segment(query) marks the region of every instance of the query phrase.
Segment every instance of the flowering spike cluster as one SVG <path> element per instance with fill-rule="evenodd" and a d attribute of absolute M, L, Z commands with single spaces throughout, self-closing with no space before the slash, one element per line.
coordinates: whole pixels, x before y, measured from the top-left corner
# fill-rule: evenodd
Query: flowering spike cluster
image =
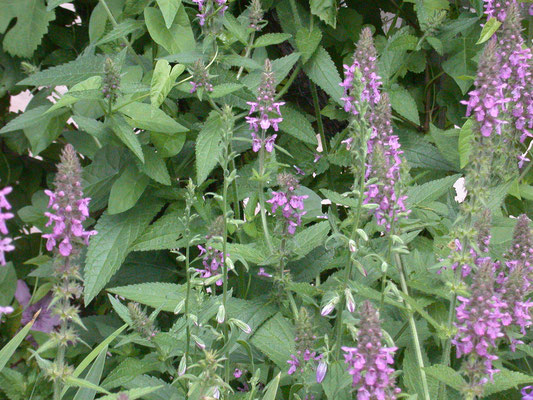
<path fill-rule="evenodd" d="M 102 92 L 105 98 L 111 102 L 115 102 L 117 98 L 120 84 L 120 74 L 111 58 L 106 58 L 104 65 L 104 74 L 102 82 Z"/>
<path fill-rule="evenodd" d="M 402 152 L 397 136 L 393 135 L 389 96 L 385 92 L 369 116 L 372 132 L 367 144 L 368 148 L 368 157 L 366 167 L 366 180 L 377 178 L 375 183 L 367 184 L 364 203 L 376 203 L 379 207 L 373 210 L 378 224 L 383 225 L 390 232 L 392 222 L 397 221 L 400 213 L 408 212 L 405 205 L 407 196 L 398 193 L 398 184 L 400 180 L 401 157 Z"/>
<path fill-rule="evenodd" d="M 196 14 L 199 19 L 200 26 L 204 26 L 207 20 L 218 10 L 219 15 L 222 16 L 228 7 L 226 4 L 228 0 L 216 0 L 212 1 L 208 0 L 191 0 L 197 4 L 199 9 L 200 13 Z"/>
<path fill-rule="evenodd" d="M 8 235 L 8 229 L 6 223 L 6 221 L 14 217 L 14 213 L 3 211 L 6 210 L 10 210 L 12 207 L 8 201 L 6 197 L 12 190 L 12 188 L 8 186 L 0 190 L 0 266 L 6 265 L 5 253 L 14 250 L 14 246 L 12 244 L 12 239 L 8 237 L 4 237 L 1 235 Z"/>
<path fill-rule="evenodd" d="M 127 307 L 132 323 L 132 329 L 138 333 L 143 338 L 149 340 L 155 336 L 157 332 L 155 328 L 152 320 L 147 316 L 145 311 L 141 308 L 139 304 L 134 302 L 129 302 Z"/>
<path fill-rule="evenodd" d="M 283 121 L 280 108 L 286 102 L 275 102 L 275 80 L 272 68 L 272 63 L 266 58 L 261 83 L 258 89 L 257 101 L 253 102 L 247 102 L 250 107 L 249 115 L 246 120 L 250 127 L 255 132 L 252 132 L 253 146 L 253 151 L 258 152 L 263 145 L 268 152 L 272 152 L 276 135 L 264 137 L 265 132 L 271 127 L 276 131 L 279 129 L 278 124 Z M 257 133 L 260 127 L 263 133 L 261 138 L 257 137 Z M 256 112 L 260 115 L 256 117 L 249 116 Z"/>
<path fill-rule="evenodd" d="M 278 208 L 282 209 L 282 214 L 284 218 L 284 233 L 292 235 L 295 233 L 297 227 L 301 225 L 301 218 L 307 213 L 304 210 L 304 200 L 309 197 L 306 195 L 298 195 L 294 194 L 295 189 L 299 186 L 297 179 L 292 174 L 280 174 L 278 177 L 278 182 L 282 190 L 272 192 L 272 198 L 266 202 L 272 204 L 272 213 L 275 213 Z"/>
<path fill-rule="evenodd" d="M 192 87 L 189 93 L 195 93 L 198 89 L 202 88 L 209 92 L 213 91 L 213 86 L 210 82 L 210 78 L 207 70 L 202 60 L 197 60 L 193 67 L 192 76 L 193 78 L 191 82 Z"/>
<path fill-rule="evenodd" d="M 296 354 L 291 354 L 290 358 L 287 362 L 290 366 L 288 372 L 289 376 L 297 372 L 302 373 L 308 368 L 315 369 L 317 382 L 321 382 L 325 376 L 327 369 L 327 364 L 321 361 L 323 355 L 317 355 L 317 352 L 313 350 L 315 346 L 316 337 L 313 332 L 313 326 L 306 309 L 302 307 L 298 316 L 296 323 L 296 331 L 295 342 Z M 317 366 L 316 361 L 320 361 Z"/>
<path fill-rule="evenodd" d="M 499 40 L 500 50 L 498 54 L 500 74 L 500 78 L 505 85 L 505 93 L 509 100 L 508 110 L 511 115 L 512 124 L 518 134 L 520 143 L 523 143 L 526 138 L 532 136 L 526 128 L 533 129 L 533 73 L 532 75 L 533 66 L 532 61 L 533 57 L 531 49 L 525 45 L 525 42 L 521 34 L 522 29 L 520 11 L 517 4 L 514 0 L 507 9 L 507 14 L 502 26 L 502 33 Z"/>
<path fill-rule="evenodd" d="M 494 18 L 502 22 L 506 19 L 508 7 L 513 3 L 515 3 L 515 0 L 484 0 L 485 14 L 487 15 L 487 19 Z"/>
<path fill-rule="evenodd" d="M 53 226 L 53 232 L 42 236 L 47 239 L 46 247 L 49 252 L 57 248 L 59 254 L 64 257 L 78 254 L 83 245 L 88 245 L 89 238 L 97 233 L 95 230 L 86 231 L 82 224 L 89 215 L 89 206 L 90 198 L 84 198 L 81 186 L 81 167 L 73 145 L 67 144 L 63 150 L 55 181 L 55 191 L 45 190 L 45 194 L 49 197 L 48 207 L 51 211 L 44 214 L 50 219 L 45 226 Z"/>
<path fill-rule="evenodd" d="M 340 84 L 344 89 L 344 97 L 340 98 L 344 101 L 344 107 L 345 111 L 357 116 L 358 112 L 356 105 L 361 101 L 368 102 L 371 106 L 377 104 L 381 97 L 379 89 L 382 84 L 381 79 L 377 72 L 377 52 L 374 46 L 370 28 L 364 28 L 361 33 L 361 36 L 356 49 L 352 66 L 344 65 L 345 73 L 345 80 Z M 360 79 L 363 87 L 361 92 L 354 90 L 355 69 L 360 71 L 361 75 Z"/>
<path fill-rule="evenodd" d="M 489 41 L 479 62 L 476 80 L 474 81 L 475 89 L 469 92 L 469 100 L 460 102 L 467 105 L 467 116 L 474 115 L 476 121 L 482 136 L 489 137 L 493 133 L 501 134 L 502 127 L 506 122 L 503 118 L 502 113 L 510 99 L 504 96 L 504 90 L 506 86 L 501 80 L 500 75 L 500 65 L 498 61 L 496 37 Z"/>
<path fill-rule="evenodd" d="M 344 353 L 345 363 L 348 364 L 348 371 L 353 379 L 352 386 L 357 389 L 357 398 L 369 400 L 392 400 L 396 399 L 401 390 L 395 386 L 394 370 L 391 366 L 394 362 L 394 352 L 398 349 L 394 347 L 384 347 L 381 342 L 382 336 L 378 312 L 369 301 L 365 301 L 361 307 L 360 312 L 360 326 L 357 336 L 358 347 L 341 347 Z"/>
<path fill-rule="evenodd" d="M 494 354 L 497 346 L 496 340 L 504 336 L 503 328 L 511 323 L 511 317 L 507 310 L 507 305 L 500 297 L 495 289 L 494 266 L 490 260 L 486 260 L 477 270 L 471 286 L 471 298 L 457 296 L 460 304 L 456 309 L 458 323 L 455 324 L 458 330 L 457 335 L 452 341 L 457 350 L 457 358 L 466 357 L 464 368 L 465 372 L 469 379 L 467 391 L 473 394 L 482 392 L 482 387 L 499 371 L 493 367 L 493 362 L 499 358 Z"/>
<path fill-rule="evenodd" d="M 249 22 L 249 27 L 257 31 L 261 30 L 265 22 L 263 19 L 264 14 L 260 0 L 252 0 L 249 7 L 249 16 L 248 14 Z"/>
<path fill-rule="evenodd" d="M 223 252 L 214 248 L 210 246 L 204 247 L 198 244 L 198 248 L 200 251 L 200 257 L 202 257 L 203 255 L 202 262 L 204 269 L 197 269 L 197 270 L 202 278 L 208 278 L 218 273 L 219 269 L 223 266 L 224 260 Z M 216 281 L 216 286 L 221 286 L 223 283 L 222 278 Z"/>

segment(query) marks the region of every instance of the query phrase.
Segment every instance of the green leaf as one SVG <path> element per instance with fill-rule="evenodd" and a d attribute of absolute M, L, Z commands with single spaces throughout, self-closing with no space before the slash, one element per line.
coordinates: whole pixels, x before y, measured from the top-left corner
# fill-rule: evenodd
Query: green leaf
<path fill-rule="evenodd" d="M 108 207 L 108 214 L 111 215 L 124 212 L 132 208 L 136 204 L 148 185 L 149 181 L 149 177 L 145 175 L 141 175 L 134 164 L 129 164 L 112 186 L 109 198 Z"/>
<path fill-rule="evenodd" d="M 254 41 L 253 48 L 265 47 L 267 46 L 281 43 L 291 38 L 292 35 L 285 33 L 268 33 L 261 36 Z"/>
<path fill-rule="evenodd" d="M 148 387 L 137 388 L 126 391 L 121 392 L 120 394 L 126 394 L 129 400 L 134 400 L 142 398 L 164 387 L 162 384 L 158 386 Z M 100 398 L 97 400 L 119 400 L 119 393 L 115 394 L 111 394 Z"/>
<path fill-rule="evenodd" d="M 150 35 L 155 42 L 163 47 L 170 54 L 174 54 L 195 49 L 196 46 L 194 37 L 189 20 L 183 5 L 181 5 L 175 17 L 171 27 L 167 28 L 163 15 L 159 9 L 151 7 L 145 8 L 144 13 L 146 25 Z"/>
<path fill-rule="evenodd" d="M 388 47 L 389 50 L 396 51 L 409 51 L 416 50 L 418 42 L 418 38 L 416 36 L 408 34 L 395 37 L 391 42 Z"/>
<path fill-rule="evenodd" d="M 120 140 L 144 163 L 144 157 L 140 143 L 136 135 L 133 130 L 128 124 L 125 120 L 124 117 L 119 114 L 114 115 L 110 116 L 111 127 L 113 131 Z"/>
<path fill-rule="evenodd" d="M 157 108 L 162 104 L 170 91 L 176 79 L 185 69 L 185 65 L 178 64 L 171 68 L 169 62 L 163 59 L 157 61 L 154 69 L 151 82 L 150 98 L 152 107 Z"/>
<path fill-rule="evenodd" d="M 288 74 L 292 68 L 296 63 L 300 57 L 300 53 L 293 53 L 289 55 L 277 59 L 272 62 L 272 68 L 274 75 L 276 85 L 280 83 Z M 261 70 L 257 71 L 254 71 L 241 79 L 250 90 L 255 91 L 259 86 L 261 82 L 262 76 L 262 71 Z"/>
<path fill-rule="evenodd" d="M 39 310 L 34 316 L 32 320 L 25 325 L 25 327 L 18 332 L 0 351 L 0 371 L 2 371 L 5 366 L 20 344 L 25 338 L 27 336 L 40 312 Z"/>
<path fill-rule="evenodd" d="M 444 53 L 444 48 L 443 44 L 440 39 L 439 39 L 435 37 L 427 37 L 426 39 L 428 43 L 432 46 L 439 55 L 443 55 Z"/>
<path fill-rule="evenodd" d="M 183 210 L 178 210 L 180 211 L 168 213 L 149 226 L 146 230 L 131 246 L 131 251 L 144 251 L 170 249 L 179 247 L 178 241 L 182 236 L 185 231 L 185 227 L 182 222 Z"/>
<path fill-rule="evenodd" d="M 244 87 L 244 85 L 235 83 L 222 83 L 224 84 L 217 85 L 213 87 L 213 91 L 209 94 L 210 97 L 214 99 L 222 97 L 239 90 Z"/>
<path fill-rule="evenodd" d="M 222 139 L 221 131 L 223 128 L 223 123 L 220 116 L 216 111 L 212 111 L 199 134 L 196 141 L 196 162 L 197 184 L 199 185 L 205 181 L 209 174 L 217 164 L 222 149 L 220 144 Z"/>
<path fill-rule="evenodd" d="M 291 354 L 294 354 L 294 329 L 288 320 L 279 313 L 277 313 L 263 324 L 255 333 L 251 339 L 251 343 L 277 365 L 280 369 L 285 370 L 288 368 L 287 360 L 289 360 Z"/>
<path fill-rule="evenodd" d="M 392 108 L 402 116 L 412 122 L 418 125 L 420 124 L 420 121 L 416 103 L 409 91 L 405 89 L 400 87 L 393 88 L 389 92 L 391 104 Z"/>
<path fill-rule="evenodd" d="M 234 66 L 241 67 L 251 70 L 261 69 L 262 67 L 258 62 L 252 59 L 237 55 L 233 54 L 229 54 L 231 55 L 226 55 L 221 57 L 221 61 L 230 66 Z"/>
<path fill-rule="evenodd" d="M 13 369 L 8 369 L 6 368 L 0 372 L 0 390 L 3 391 L 9 400 L 26 400 L 26 389 L 25 376 L 21 373 Z"/>
<path fill-rule="evenodd" d="M 494 375 L 494 381 L 486 383 L 484 390 L 484 395 L 488 396 L 507 390 L 521 386 L 533 383 L 533 376 L 526 375 L 522 373 L 514 371 L 509 370 L 504 368 L 500 368 L 500 372 Z"/>
<path fill-rule="evenodd" d="M 173 23 L 177 13 L 181 5 L 181 0 L 157 0 L 157 3 L 162 13 L 167 29 L 170 29 Z"/>
<path fill-rule="evenodd" d="M 129 247 L 144 230 L 161 207 L 161 203 L 149 198 L 144 198 L 135 207 L 119 215 L 109 215 L 106 211 L 99 219 L 95 227 L 99 234 L 92 237 L 88 248 L 84 273 L 85 285 L 85 305 L 89 304 L 120 267 L 129 252 Z"/>
<path fill-rule="evenodd" d="M 336 29 L 337 7 L 337 2 L 334 0 L 310 0 L 310 7 L 311 13 L 319 17 L 322 21 Z"/>
<path fill-rule="evenodd" d="M 100 45 L 115 41 L 126 37 L 130 34 L 138 30 L 143 30 L 145 25 L 143 21 L 139 21 L 131 19 L 126 19 L 120 23 L 116 26 L 108 33 L 97 42 L 96 45 Z"/>
<path fill-rule="evenodd" d="M 458 145 L 458 149 L 460 161 L 460 167 L 463 168 L 468 164 L 470 156 L 472 149 L 471 143 L 473 138 L 472 126 L 473 122 L 472 119 L 468 119 L 461 128 L 459 135 Z"/>
<path fill-rule="evenodd" d="M 160 109 L 153 108 L 150 104 L 138 102 L 134 102 L 121 108 L 120 112 L 131 118 L 130 122 L 134 127 L 145 130 L 171 134 L 189 131 Z"/>
<path fill-rule="evenodd" d="M 12 55 L 27 58 L 31 57 L 33 53 L 41 42 L 42 38 L 48 31 L 48 25 L 55 17 L 54 11 L 47 11 L 43 0 L 4 0 L 2 3 L 2 12 L 0 16 L 0 32 L 5 34 L 3 41 L 3 49 Z M 16 20 L 15 25 L 11 27 L 7 33 L 4 32 L 8 26 L 10 21 L 15 18 Z"/>
<path fill-rule="evenodd" d="M 71 105 L 76 103 L 81 98 L 70 95 L 71 92 L 82 92 L 101 88 L 102 76 L 94 76 L 75 85 L 65 94 L 53 105 L 45 113 L 49 113 L 57 109 Z"/>
<path fill-rule="evenodd" d="M 121 386 L 131 381 L 136 377 L 142 374 L 155 370 L 160 366 L 161 362 L 158 360 L 148 356 L 143 359 L 139 359 L 131 357 L 125 359 L 114 369 L 107 375 L 106 379 L 102 382 L 102 386 L 109 390 Z"/>
<path fill-rule="evenodd" d="M 341 365 L 338 361 L 334 361 L 328 368 L 328 370 L 323 382 L 322 381 L 322 386 L 328 400 L 347 400 L 351 398 L 347 392 L 345 388 L 349 387 L 352 382 L 351 375 L 349 375 L 343 365 Z"/>
<path fill-rule="evenodd" d="M 87 389 L 92 391 L 106 394 L 110 394 L 108 391 L 95 384 L 91 383 L 91 382 L 84 379 L 78 378 L 71 376 L 67 376 L 65 379 L 65 383 L 70 386 L 73 386 Z"/>
<path fill-rule="evenodd" d="M 478 41 L 477 40 L 476 44 L 481 44 L 489 40 L 498 29 L 501 25 L 501 23 L 498 19 L 494 18 L 490 18 L 484 25 Z"/>
<path fill-rule="evenodd" d="M 268 383 L 268 384 L 265 388 L 265 394 L 263 398 L 263 400 L 274 400 L 276 399 L 276 395 L 278 391 L 281 375 L 281 371 L 272 381 Z"/>
<path fill-rule="evenodd" d="M 461 51 L 452 56 L 446 61 L 442 65 L 444 72 L 454 79 L 454 80 L 460 88 L 463 95 L 467 93 L 474 79 L 473 77 L 476 72 L 476 63 L 471 58 L 470 52 L 473 49 L 467 48 L 465 44 Z"/>
<path fill-rule="evenodd" d="M 296 255 L 300 258 L 306 255 L 314 249 L 324 243 L 330 230 L 330 225 L 328 221 L 324 221 L 313 225 L 296 234 L 291 241 L 294 247 L 294 251 Z"/>
<path fill-rule="evenodd" d="M 150 132 L 150 137 L 151 141 L 154 145 L 158 151 L 159 156 L 163 158 L 171 157 L 179 153 L 183 147 L 186 138 L 186 134 L 182 133 L 169 134 L 156 132 Z"/>
<path fill-rule="evenodd" d="M 247 46 L 248 36 L 248 32 L 246 27 L 242 24 L 230 13 L 225 13 L 224 16 L 224 23 L 223 21 L 224 26 L 230 33 L 234 35 L 235 38 L 243 44 Z"/>
<path fill-rule="evenodd" d="M 418 186 L 410 187 L 407 192 L 408 197 L 407 202 L 410 207 L 416 206 L 436 200 L 448 191 L 461 175 L 460 174 L 456 174 L 444 178 L 431 181 Z"/>
<path fill-rule="evenodd" d="M 426 374 L 442 382 L 456 390 L 461 391 L 467 384 L 459 372 L 456 371 L 449 367 L 442 365 L 438 364 L 429 367 L 425 367 Z"/>
<path fill-rule="evenodd" d="M 59 110 L 53 113 L 46 115 L 45 113 L 49 106 L 43 105 L 31 109 L 21 114 L 7 124 L 0 130 L 0 134 L 33 127 L 36 125 L 41 125 L 46 123 L 52 118 L 62 114 L 66 111 L 62 110 Z"/>
<path fill-rule="evenodd" d="M 298 111 L 291 107 L 287 106 L 282 109 L 283 117 L 283 121 L 279 124 L 280 130 L 289 134 L 297 139 L 315 146 L 318 144 L 315 132 L 311 124 L 305 116 Z"/>
<path fill-rule="evenodd" d="M 302 55 L 302 63 L 306 63 L 311 57 L 314 53 L 318 47 L 322 39 L 322 32 L 316 27 L 312 30 L 305 28 L 299 29 L 297 33 L 295 38 L 297 47 L 299 51 Z"/>
<path fill-rule="evenodd" d="M 327 51 L 320 45 L 318 49 L 304 66 L 304 70 L 310 79 L 321 88 L 336 102 L 342 105 L 341 97 L 343 96 L 343 91 L 339 84 L 341 83 L 341 78 L 336 68 L 336 67 Z"/>
<path fill-rule="evenodd" d="M 102 349 L 102 350 L 88 372 L 84 379 L 89 382 L 93 384 L 98 385 L 100 382 L 107 354 L 107 346 Z M 73 400 L 94 400 L 96 393 L 95 389 L 85 388 L 80 388 L 75 395 Z"/>
<path fill-rule="evenodd" d="M 168 186 L 171 184 L 170 176 L 167 169 L 166 165 L 164 161 L 154 149 L 150 146 L 143 146 L 143 153 L 145 157 L 145 163 L 138 165 L 139 169 L 155 181 Z"/>
<path fill-rule="evenodd" d="M 12 262 L 8 262 L 0 268 L 0 304 L 10 304 L 12 300 L 16 290 L 17 284 L 17 276 Z"/>
<path fill-rule="evenodd" d="M 173 312 L 178 304 L 185 298 L 186 290 L 186 286 L 160 282 L 151 282 L 108 289 L 109 292 L 116 294 L 129 300 L 143 304 L 164 311 Z"/>

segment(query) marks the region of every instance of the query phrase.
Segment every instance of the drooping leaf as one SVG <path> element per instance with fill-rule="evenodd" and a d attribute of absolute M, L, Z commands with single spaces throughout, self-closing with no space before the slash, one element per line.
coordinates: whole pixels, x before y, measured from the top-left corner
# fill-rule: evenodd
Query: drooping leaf
<path fill-rule="evenodd" d="M 188 130 L 177 122 L 163 111 L 159 109 L 151 107 L 148 103 L 134 102 L 121 108 L 120 112 L 129 117 L 131 125 L 137 128 L 152 131 L 169 134 L 173 134 L 179 132 L 185 132 Z"/>
<path fill-rule="evenodd" d="M 173 312 L 180 301 L 184 299 L 186 292 L 186 286 L 160 282 L 154 282 L 150 283 L 145 283 L 136 285 L 132 285 L 108 289 L 108 291 L 130 300 L 164 311 Z"/>
<path fill-rule="evenodd" d="M 136 135 L 133 130 L 128 124 L 125 120 L 123 116 L 119 114 L 115 114 L 110 117 L 111 128 L 118 138 L 144 163 L 144 157 L 140 143 Z"/>
<path fill-rule="evenodd" d="M 476 44 L 481 44 L 489 40 L 492 36 L 498 29 L 501 26 L 501 22 L 496 18 L 492 17 L 484 24 L 480 37 Z"/>
<path fill-rule="evenodd" d="M 163 102 L 172 88 L 172 86 L 179 75 L 185 70 L 185 66 L 178 64 L 171 68 L 167 60 L 159 59 L 156 64 L 152 76 L 150 95 L 151 103 L 152 107 L 158 108 Z"/>
<path fill-rule="evenodd" d="M 294 247 L 294 251 L 297 256 L 301 258 L 306 255 L 315 248 L 323 244 L 330 230 L 330 225 L 328 221 L 324 221 L 313 225 L 296 234 L 292 240 Z"/>
<path fill-rule="evenodd" d="M 155 181 L 168 186 L 171 182 L 169 173 L 164 161 L 159 155 L 152 147 L 148 146 L 143 146 L 143 153 L 145 157 L 145 163 L 138 165 L 139 169 Z"/>
<path fill-rule="evenodd" d="M 418 186 L 411 187 L 407 192 L 408 199 L 407 202 L 410 207 L 433 201 L 437 199 L 448 191 L 456 181 L 461 177 L 458 173 L 444 178 L 431 181 Z"/>
<path fill-rule="evenodd" d="M 401 87 L 397 87 L 389 91 L 390 98 L 392 109 L 399 113 L 401 116 L 418 125 L 420 124 L 419 116 L 416 104 L 414 99 L 409 91 Z"/>

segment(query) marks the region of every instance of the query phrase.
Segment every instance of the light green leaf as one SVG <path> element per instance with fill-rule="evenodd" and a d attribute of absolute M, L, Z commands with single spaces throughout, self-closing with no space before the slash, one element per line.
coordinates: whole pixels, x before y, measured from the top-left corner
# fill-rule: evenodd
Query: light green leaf
<path fill-rule="evenodd" d="M 488 396 L 507 390 L 529 384 L 533 383 L 533 377 L 519 372 L 513 371 L 503 368 L 501 368 L 499 373 L 494 375 L 494 382 L 490 382 L 485 385 L 484 395 Z"/>
<path fill-rule="evenodd" d="M 154 145 L 158 151 L 159 156 L 163 158 L 171 157 L 179 153 L 183 147 L 186 138 L 186 134 L 182 133 L 169 134 L 156 132 L 150 132 L 150 137 L 151 141 Z"/>
<path fill-rule="evenodd" d="M 416 103 L 409 91 L 401 87 L 397 87 L 389 91 L 390 99 L 392 108 L 402 116 L 418 125 L 420 124 L 420 121 Z"/>
<path fill-rule="evenodd" d="M 426 39 L 428 43 L 432 46 L 439 55 L 443 55 L 444 53 L 444 49 L 443 44 L 440 39 L 439 39 L 435 37 L 427 37 Z"/>
<path fill-rule="evenodd" d="M 150 95 L 151 103 L 152 107 L 157 108 L 162 104 L 170 91 L 176 79 L 185 69 L 185 65 L 178 64 L 171 68 L 167 60 L 161 59 L 157 61 L 157 62 L 152 75 Z"/>
<path fill-rule="evenodd" d="M 140 375 L 155 370 L 160 366 L 161 362 L 153 357 L 148 356 L 143 359 L 139 359 L 131 357 L 125 359 L 114 369 L 107 375 L 106 379 L 102 382 L 102 386 L 109 390 L 118 387 L 123 386 L 127 383 L 130 382 Z M 127 313 L 127 306 L 123 306 L 126 310 Z M 114 298 L 111 295 L 110 298 Z"/>
<path fill-rule="evenodd" d="M 322 32 L 316 27 L 312 30 L 308 30 L 307 28 L 303 28 L 299 29 L 297 33 L 295 38 L 297 47 L 299 51 L 302 55 L 302 63 L 306 63 L 311 57 L 315 51 L 318 47 L 322 39 Z"/>
<path fill-rule="evenodd" d="M 454 79 L 454 80 L 460 88 L 463 95 L 466 94 L 474 79 L 473 77 L 476 72 L 476 63 L 471 58 L 471 53 L 472 49 L 467 49 L 466 44 L 461 51 L 452 56 L 442 64 L 443 71 Z"/>
<path fill-rule="evenodd" d="M 338 361 L 334 361 L 328 368 L 327 374 L 322 383 L 323 388 L 328 400 L 347 400 L 351 398 L 346 390 L 350 385 L 352 381 L 351 376 L 347 372 L 343 365 L 341 365 Z"/>
<path fill-rule="evenodd" d="M 425 367 L 426 374 L 442 382 L 456 390 L 461 391 L 467 384 L 459 372 L 456 371 L 449 367 L 442 365 L 438 364 L 429 367 Z"/>
<path fill-rule="evenodd" d="M 209 94 L 210 97 L 214 99 L 219 98 L 239 90 L 244 87 L 244 85 L 235 83 L 222 83 L 224 84 L 217 85 L 213 87 L 213 91 Z"/>
<path fill-rule="evenodd" d="M 243 25 L 230 13 L 225 13 L 224 16 L 224 23 L 223 21 L 224 26 L 230 33 L 234 35 L 234 37 L 242 43 L 242 44 L 247 45 L 248 37 L 248 33 L 247 28 Z"/>
<path fill-rule="evenodd" d="M 51 107 L 45 112 L 45 114 L 49 113 L 57 109 L 68 106 L 74 104 L 79 101 L 79 97 L 72 96 L 70 93 L 73 92 L 82 92 L 90 90 L 99 89 L 101 85 L 102 80 L 101 76 L 94 76 L 75 85 L 65 94 Z"/>
<path fill-rule="evenodd" d="M 185 132 L 188 130 L 160 109 L 153 108 L 150 104 L 138 102 L 134 102 L 121 108 L 120 112 L 131 118 L 131 123 L 134 127 L 145 130 L 171 134 L 179 132 Z"/>
<path fill-rule="evenodd" d="M 279 313 L 277 313 L 263 324 L 255 333 L 251 339 L 251 343 L 256 347 L 279 367 L 283 371 L 288 369 L 287 361 L 294 352 L 294 329 L 288 320 Z"/>
<path fill-rule="evenodd" d="M 111 128 L 116 135 L 144 164 L 144 157 L 140 143 L 136 135 L 133 130 L 128 124 L 125 120 L 124 117 L 119 114 L 114 115 L 110 116 Z"/>
<path fill-rule="evenodd" d="M 3 41 L 3 49 L 12 55 L 27 58 L 31 57 L 33 53 L 41 42 L 42 38 L 48 31 L 48 25 L 50 21 L 54 20 L 56 14 L 52 11 L 47 11 L 43 0 L 4 0 L 1 5 L 2 9 L 0 16 L 0 32 L 5 34 Z M 12 19 L 16 19 L 16 23 L 6 32 L 5 31 Z"/>
<path fill-rule="evenodd" d="M 100 382 L 106 358 L 107 354 L 107 346 L 102 349 L 102 350 L 88 372 L 84 379 L 89 382 L 97 386 Z M 73 400 L 94 400 L 96 394 L 96 390 L 88 388 L 80 388 L 75 395 Z"/>
<path fill-rule="evenodd" d="M 479 39 L 476 44 L 481 44 L 489 40 L 498 29 L 501 25 L 501 23 L 498 19 L 494 18 L 490 18 L 484 25 Z"/>
<path fill-rule="evenodd" d="M 179 247 L 178 242 L 185 230 L 185 227 L 182 222 L 183 210 L 178 210 L 180 211 L 168 213 L 149 226 L 146 230 L 131 246 L 131 251 L 144 251 L 170 249 Z"/>
<path fill-rule="evenodd" d="M 443 178 L 431 181 L 418 186 L 410 187 L 407 192 L 408 197 L 407 202 L 410 208 L 411 207 L 419 205 L 433 201 L 437 199 L 448 191 L 461 175 L 460 174 L 457 174 Z"/>
<path fill-rule="evenodd" d="M 126 19 L 120 23 L 116 26 L 108 33 L 97 42 L 96 45 L 100 45 L 115 41 L 126 37 L 130 34 L 138 30 L 143 30 L 145 25 L 143 21 L 139 21 L 131 19 Z"/>
<path fill-rule="evenodd" d="M 334 0 L 310 0 L 310 7 L 311 13 L 319 17 L 322 21 L 336 29 L 337 7 L 337 2 Z"/>
<path fill-rule="evenodd" d="M 343 91 L 340 85 L 341 79 L 336 67 L 327 51 L 320 45 L 318 49 L 304 66 L 304 70 L 310 79 L 327 93 L 333 100 L 339 104 L 342 104 L 341 98 L 343 95 Z"/>
<path fill-rule="evenodd" d="M 143 146 L 143 151 L 145 158 L 145 163 L 138 165 L 139 169 L 155 181 L 168 186 L 171 184 L 170 176 L 167 169 L 166 165 L 164 161 L 154 149 L 150 146 Z"/>
<path fill-rule="evenodd" d="M 276 395 L 278 391 L 281 375 L 281 371 L 265 388 L 265 394 L 263 398 L 263 400 L 274 400 L 276 399 Z"/>
<path fill-rule="evenodd" d="M 134 164 L 129 164 L 112 186 L 109 198 L 108 207 L 108 214 L 111 215 L 121 213 L 130 209 L 136 204 L 148 185 L 149 181 L 149 177 L 145 175 L 141 175 Z"/>
<path fill-rule="evenodd" d="M 144 198 L 135 207 L 119 215 L 109 215 L 106 211 L 99 219 L 95 227 L 99 234 L 92 237 L 88 248 L 84 273 L 85 285 L 85 305 L 89 304 L 120 267 L 129 252 L 130 246 L 144 230 L 161 207 L 161 203 L 150 198 Z"/>
<path fill-rule="evenodd" d="M 0 268 L 0 304 L 10 304 L 13 299 L 16 290 L 17 284 L 17 276 L 12 262 L 8 262 Z"/>
<path fill-rule="evenodd" d="M 460 167 L 463 168 L 468 164 L 472 148 L 471 142 L 473 138 L 472 126 L 473 122 L 472 119 L 468 119 L 462 126 L 459 134 L 458 149 L 460 161 Z"/>
<path fill-rule="evenodd" d="M 162 13 L 167 29 L 170 29 L 174 21 L 176 15 L 181 5 L 181 0 L 157 0 L 157 3 Z"/>
<path fill-rule="evenodd" d="M 306 143 L 316 146 L 318 143 L 315 132 L 310 122 L 298 111 L 288 106 L 284 106 L 282 110 L 283 120 L 279 125 L 280 129 L 281 130 Z"/>
<path fill-rule="evenodd" d="M 21 114 L 7 124 L 0 130 L 0 134 L 14 131 L 32 127 L 39 124 L 42 125 L 45 121 L 49 121 L 53 117 L 63 114 L 66 111 L 60 110 L 50 114 L 51 115 L 44 115 L 49 106 L 43 105 L 31 109 Z"/>
<path fill-rule="evenodd" d="M 106 394 L 110 394 L 108 391 L 95 384 L 92 383 L 84 379 L 78 378 L 72 377 L 74 376 L 67 376 L 65 380 L 65 383 L 70 386 L 73 386 L 87 389 L 92 391 Z"/>
<path fill-rule="evenodd" d="M 409 51 L 416 50 L 418 41 L 418 39 L 416 36 L 408 34 L 395 37 L 389 45 L 387 49 L 394 51 Z"/>
<path fill-rule="evenodd" d="M 159 9 L 151 7 L 145 8 L 144 12 L 146 25 L 153 40 L 164 48 L 170 54 L 174 54 L 195 49 L 196 46 L 194 37 L 188 17 L 182 4 L 175 17 L 171 27 L 167 28 L 163 15 Z"/>
<path fill-rule="evenodd" d="M 291 38 L 292 35 L 285 33 L 268 33 L 261 36 L 254 41 L 253 48 L 265 47 L 267 46 L 281 43 Z"/>
<path fill-rule="evenodd" d="M 323 221 L 306 228 L 302 231 L 297 233 L 293 238 L 291 242 L 294 247 L 295 254 L 300 258 L 302 258 L 314 249 L 324 243 L 330 230 L 330 225 L 328 221 Z"/>
<path fill-rule="evenodd" d="M 160 282 L 153 282 L 151 283 L 146 283 L 112 288 L 107 290 L 112 293 L 116 294 L 129 300 L 143 304 L 164 311 L 173 312 L 180 301 L 184 299 L 186 292 L 186 286 Z"/>
<path fill-rule="evenodd" d="M 28 334 L 40 312 L 39 310 L 34 316 L 32 320 L 27 324 L 0 350 L 0 371 L 2 371 L 5 366 L 20 344 L 25 338 Z"/>
<path fill-rule="evenodd" d="M 288 74 L 292 68 L 296 63 L 300 57 L 300 53 L 293 53 L 289 55 L 277 59 L 272 62 L 272 68 L 274 75 L 276 85 L 280 83 Z M 245 76 L 242 80 L 249 89 L 255 92 L 259 86 L 261 82 L 262 76 L 262 71 L 261 70 L 257 71 L 254 71 Z"/>
<path fill-rule="evenodd" d="M 221 154 L 222 149 L 220 145 L 222 138 L 221 130 L 223 129 L 223 123 L 220 116 L 217 112 L 212 111 L 199 134 L 196 141 L 196 162 L 197 184 L 199 185 L 205 181 L 209 174 L 217 164 L 219 155 Z"/>

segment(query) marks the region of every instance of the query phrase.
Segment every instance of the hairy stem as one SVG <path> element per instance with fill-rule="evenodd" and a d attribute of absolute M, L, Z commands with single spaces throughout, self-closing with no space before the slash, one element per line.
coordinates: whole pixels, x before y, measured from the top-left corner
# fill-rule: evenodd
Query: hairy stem
<path fill-rule="evenodd" d="M 261 137 L 262 145 L 259 151 L 259 173 L 260 177 L 259 190 L 260 214 L 261 214 L 262 225 L 267 245 L 271 254 L 273 252 L 273 248 L 268 227 L 266 215 L 265 201 L 264 194 L 264 182 L 263 180 L 265 172 L 265 149 L 264 145 L 265 135 L 265 130 L 262 130 Z"/>

